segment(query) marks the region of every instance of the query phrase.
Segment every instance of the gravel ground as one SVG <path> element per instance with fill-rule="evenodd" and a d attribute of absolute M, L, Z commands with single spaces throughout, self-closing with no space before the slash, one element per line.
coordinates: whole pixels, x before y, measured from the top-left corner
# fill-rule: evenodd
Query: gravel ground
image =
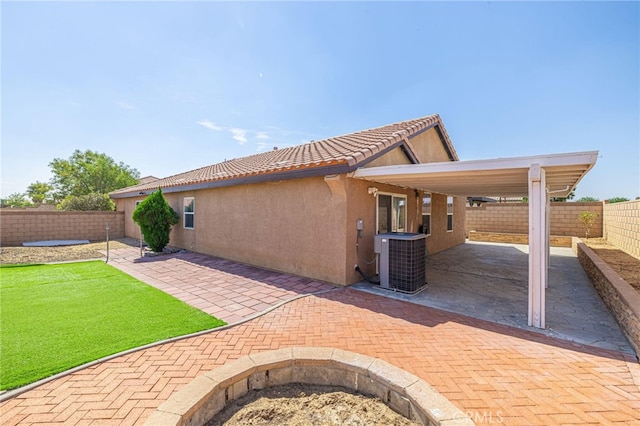
<path fill-rule="evenodd" d="M 107 242 L 96 242 L 92 243 L 68 246 L 44 247 L 0 247 L 0 264 L 35 264 L 78 260 L 99 259 L 103 259 L 107 257 L 101 251 L 106 251 L 107 247 Z M 109 242 L 109 249 L 112 250 L 136 245 L 137 241 L 132 239 L 123 239 L 119 240 L 114 240 Z"/>

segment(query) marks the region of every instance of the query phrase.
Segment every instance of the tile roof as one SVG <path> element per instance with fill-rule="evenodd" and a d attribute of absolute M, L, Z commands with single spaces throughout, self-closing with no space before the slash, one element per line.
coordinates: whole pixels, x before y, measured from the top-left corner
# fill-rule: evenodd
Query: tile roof
<path fill-rule="evenodd" d="M 137 185 L 109 193 L 116 198 L 136 195 L 142 192 L 156 189 L 161 186 L 164 191 L 175 188 L 174 191 L 188 186 L 192 189 L 209 183 L 214 187 L 216 182 L 221 186 L 244 182 L 258 177 L 262 180 L 273 180 L 281 178 L 284 173 L 311 171 L 317 171 L 319 176 L 324 172 L 332 174 L 339 170 L 354 170 L 387 149 L 403 144 L 405 140 L 427 129 L 437 126 L 446 149 L 449 153 L 452 160 L 459 160 L 439 115 L 436 114 L 312 142 L 296 146 L 283 148 L 249 156 L 230 160 L 149 182 L 142 182 Z"/>
<path fill-rule="evenodd" d="M 159 180 L 160 179 L 154 176 L 146 176 L 138 179 L 138 184 L 144 184 L 152 182 Z"/>

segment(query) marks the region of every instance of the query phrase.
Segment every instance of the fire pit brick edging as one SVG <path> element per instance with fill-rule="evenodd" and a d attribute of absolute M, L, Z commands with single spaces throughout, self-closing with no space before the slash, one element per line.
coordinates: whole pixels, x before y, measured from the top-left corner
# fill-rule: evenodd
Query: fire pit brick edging
<path fill-rule="evenodd" d="M 362 394 L 379 398 L 396 412 L 425 426 L 446 425 L 474 425 L 470 418 L 428 384 L 416 376 L 379 359 L 339 349 L 320 347 L 293 347 L 248 355 L 199 376 L 185 386 L 160 405 L 147 421 L 147 425 L 162 426 L 203 425 L 223 409 L 227 403 L 243 396 L 251 390 L 258 390 L 274 386 L 296 383 L 344 387 Z"/>

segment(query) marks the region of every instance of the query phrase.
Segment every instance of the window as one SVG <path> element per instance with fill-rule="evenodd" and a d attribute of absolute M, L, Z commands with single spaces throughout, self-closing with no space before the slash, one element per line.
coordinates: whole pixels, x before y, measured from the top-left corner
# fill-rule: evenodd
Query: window
<path fill-rule="evenodd" d="M 402 195 L 388 194 L 381 194 L 379 193 L 377 197 L 378 199 L 377 212 L 377 221 L 378 225 L 377 230 L 378 233 L 394 232 L 405 232 L 406 226 L 406 207 L 407 203 L 406 196 Z"/>
<path fill-rule="evenodd" d="M 453 197 L 449 196 L 447 198 L 447 231 L 452 231 L 453 229 Z"/>
<path fill-rule="evenodd" d="M 431 194 L 425 193 L 423 197 L 422 208 L 422 232 L 427 235 L 431 235 Z"/>
<path fill-rule="evenodd" d="M 183 200 L 183 224 L 185 229 L 194 229 L 194 204 L 195 202 L 194 197 L 185 197 Z"/>

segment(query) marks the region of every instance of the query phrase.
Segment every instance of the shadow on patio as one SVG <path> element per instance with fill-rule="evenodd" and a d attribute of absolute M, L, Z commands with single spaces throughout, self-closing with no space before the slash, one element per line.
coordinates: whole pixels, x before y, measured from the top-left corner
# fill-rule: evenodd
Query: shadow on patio
<path fill-rule="evenodd" d="M 468 242 L 467 243 L 427 257 L 427 274 L 428 286 L 418 294 L 411 295 L 385 290 L 365 282 L 355 284 L 353 288 L 467 316 L 573 342 L 631 354 L 635 353 L 615 320 L 599 296 L 571 248 L 551 248 L 549 275 L 549 287 L 546 291 L 546 329 L 542 330 L 528 326 L 528 245 Z"/>

